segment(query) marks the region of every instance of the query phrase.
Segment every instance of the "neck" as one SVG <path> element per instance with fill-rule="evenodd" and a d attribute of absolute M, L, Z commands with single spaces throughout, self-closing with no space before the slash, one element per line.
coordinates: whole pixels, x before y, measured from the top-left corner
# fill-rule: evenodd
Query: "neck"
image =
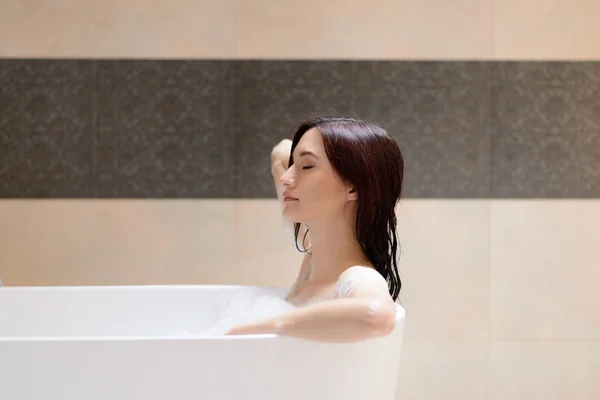
<path fill-rule="evenodd" d="M 341 218 L 338 220 L 332 220 L 316 224 L 309 224 L 311 263 L 310 279 L 321 281 L 335 281 L 344 270 L 354 265 L 370 265 L 369 261 L 365 257 L 356 238 L 354 224 L 349 224 L 347 218 Z"/>

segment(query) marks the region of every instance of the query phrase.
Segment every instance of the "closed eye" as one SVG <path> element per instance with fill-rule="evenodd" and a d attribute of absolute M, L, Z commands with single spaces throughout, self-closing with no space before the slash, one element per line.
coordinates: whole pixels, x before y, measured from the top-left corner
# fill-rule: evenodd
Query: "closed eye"
<path fill-rule="evenodd" d="M 306 166 L 302 167 L 303 170 L 307 170 L 312 168 L 315 166 Z"/>

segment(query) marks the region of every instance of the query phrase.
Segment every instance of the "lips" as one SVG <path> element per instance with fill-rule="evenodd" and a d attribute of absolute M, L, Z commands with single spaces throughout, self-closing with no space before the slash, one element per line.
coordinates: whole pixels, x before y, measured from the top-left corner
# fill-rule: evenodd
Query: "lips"
<path fill-rule="evenodd" d="M 290 195 L 289 193 L 285 192 L 283 194 L 283 198 L 284 202 L 295 201 L 299 200 L 298 199 Z"/>

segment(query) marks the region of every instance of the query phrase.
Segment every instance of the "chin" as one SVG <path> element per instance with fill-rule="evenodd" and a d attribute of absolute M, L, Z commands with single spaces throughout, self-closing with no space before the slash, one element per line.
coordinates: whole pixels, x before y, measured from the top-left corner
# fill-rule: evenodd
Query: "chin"
<path fill-rule="evenodd" d="M 296 222 L 297 222 L 296 213 L 291 212 L 286 208 L 285 207 L 282 213 L 283 217 L 288 221 L 293 223 Z"/>
<path fill-rule="evenodd" d="M 283 206 L 282 214 L 284 218 L 292 223 L 299 222 L 300 220 L 298 213 L 294 204 L 290 203 L 288 203 Z"/>

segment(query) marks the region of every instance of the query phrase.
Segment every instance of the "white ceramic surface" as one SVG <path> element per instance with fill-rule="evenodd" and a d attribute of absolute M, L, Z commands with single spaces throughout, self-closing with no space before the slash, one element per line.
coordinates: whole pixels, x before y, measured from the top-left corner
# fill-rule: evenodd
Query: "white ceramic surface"
<path fill-rule="evenodd" d="M 327 344 L 269 335 L 241 336 L 206 336 L 201 333 L 214 324 L 235 293 L 249 288 L 264 294 L 284 295 L 282 289 L 232 286 L 92 286 L 86 287 L 5 287 L 0 290 L 0 398 L 15 400 L 132 400 L 196 399 L 325 400 L 394 400 L 404 329 L 404 311 L 399 305 L 396 329 L 388 337 L 352 344 Z"/>

